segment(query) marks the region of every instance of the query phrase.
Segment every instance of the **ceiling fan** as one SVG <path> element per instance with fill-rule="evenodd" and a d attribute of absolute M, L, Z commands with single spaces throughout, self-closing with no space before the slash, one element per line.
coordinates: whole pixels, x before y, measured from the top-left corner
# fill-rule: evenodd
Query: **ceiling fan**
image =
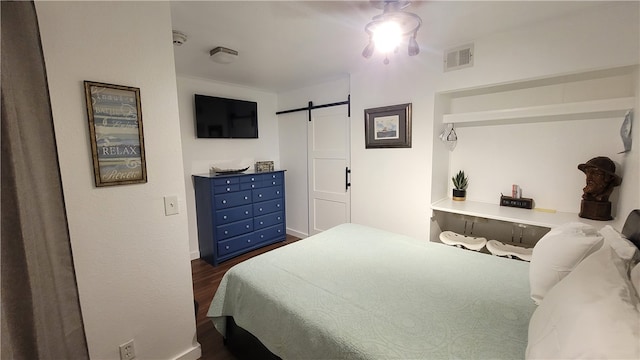
<path fill-rule="evenodd" d="M 369 1 L 375 8 L 382 9 L 382 14 L 374 16 L 371 21 L 365 27 L 365 31 L 369 36 L 369 42 L 362 53 L 363 57 L 370 58 L 376 49 L 385 54 L 384 64 L 389 64 L 388 54 L 391 52 L 397 52 L 400 44 L 403 38 L 408 37 L 408 56 L 416 56 L 420 51 L 416 38 L 422 22 L 421 18 L 417 15 L 411 12 L 405 10 L 411 3 L 410 1 L 398 0 L 386 0 L 384 1 L 374 0 Z"/>

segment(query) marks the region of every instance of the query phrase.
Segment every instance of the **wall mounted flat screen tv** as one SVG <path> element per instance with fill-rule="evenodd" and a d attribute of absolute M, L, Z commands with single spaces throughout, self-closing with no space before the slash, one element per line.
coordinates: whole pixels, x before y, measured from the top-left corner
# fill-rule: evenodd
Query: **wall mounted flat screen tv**
<path fill-rule="evenodd" d="M 195 94 L 195 107 L 196 129 L 197 138 L 258 138 L 257 102 L 255 102 L 202 95 Z"/>

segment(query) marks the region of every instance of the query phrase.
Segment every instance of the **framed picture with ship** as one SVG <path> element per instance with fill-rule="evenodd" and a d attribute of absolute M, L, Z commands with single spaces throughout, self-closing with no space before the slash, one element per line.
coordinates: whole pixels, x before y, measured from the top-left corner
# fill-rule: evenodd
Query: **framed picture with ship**
<path fill-rule="evenodd" d="M 99 187 L 147 182 L 147 178 L 143 134 L 142 117 L 139 88 L 88 81 L 84 81 L 85 93 L 93 161 L 95 185 Z"/>
<path fill-rule="evenodd" d="M 412 103 L 396 105 L 374 108 L 364 110 L 365 120 L 365 146 L 367 149 L 372 148 L 411 148 L 411 113 Z"/>

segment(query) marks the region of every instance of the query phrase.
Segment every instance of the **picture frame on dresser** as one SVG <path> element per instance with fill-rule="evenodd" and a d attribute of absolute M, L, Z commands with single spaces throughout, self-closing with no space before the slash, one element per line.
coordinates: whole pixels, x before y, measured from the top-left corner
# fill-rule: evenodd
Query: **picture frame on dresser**
<path fill-rule="evenodd" d="M 94 181 L 96 187 L 142 183 L 147 183 L 147 177 L 141 107 L 140 88 L 89 81 L 84 81 L 85 94 L 94 172 Z"/>
<path fill-rule="evenodd" d="M 364 110 L 365 120 L 365 146 L 367 149 L 372 148 L 411 148 L 411 125 L 412 103 L 403 104 L 366 109 Z"/>

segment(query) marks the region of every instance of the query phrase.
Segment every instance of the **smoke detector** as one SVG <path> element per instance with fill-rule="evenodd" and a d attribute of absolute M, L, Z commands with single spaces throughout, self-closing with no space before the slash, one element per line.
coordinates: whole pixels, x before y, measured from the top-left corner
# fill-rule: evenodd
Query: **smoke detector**
<path fill-rule="evenodd" d="M 187 40 L 187 35 L 179 31 L 173 30 L 173 44 L 176 46 L 180 46 L 186 42 Z"/>

